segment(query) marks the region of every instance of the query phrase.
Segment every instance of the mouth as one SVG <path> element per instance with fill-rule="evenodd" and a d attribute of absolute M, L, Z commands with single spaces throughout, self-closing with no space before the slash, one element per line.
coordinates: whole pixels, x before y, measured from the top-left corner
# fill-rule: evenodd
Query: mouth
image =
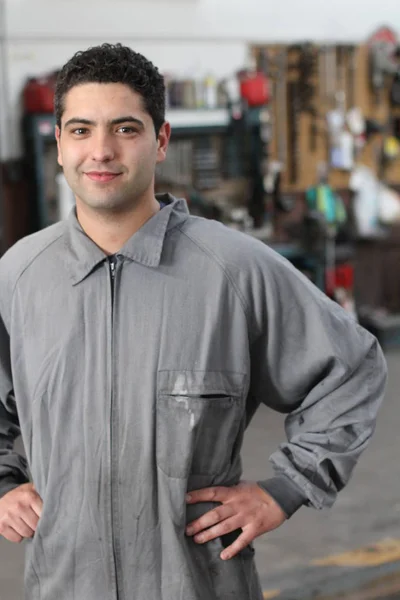
<path fill-rule="evenodd" d="M 94 172 L 87 172 L 86 175 L 93 181 L 104 183 L 109 182 L 115 179 L 121 175 L 121 173 L 103 172 L 96 172 L 92 171 Z"/>

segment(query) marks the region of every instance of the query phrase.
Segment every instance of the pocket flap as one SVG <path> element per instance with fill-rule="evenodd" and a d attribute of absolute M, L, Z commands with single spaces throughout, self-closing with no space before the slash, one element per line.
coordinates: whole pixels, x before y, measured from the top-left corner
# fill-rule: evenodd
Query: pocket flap
<path fill-rule="evenodd" d="M 245 374 L 233 372 L 219 371 L 169 371 L 159 371 L 158 376 L 158 392 L 160 395 L 179 396 L 187 396 L 185 397 L 204 395 L 225 395 L 237 397 L 242 396 L 245 382 Z"/>

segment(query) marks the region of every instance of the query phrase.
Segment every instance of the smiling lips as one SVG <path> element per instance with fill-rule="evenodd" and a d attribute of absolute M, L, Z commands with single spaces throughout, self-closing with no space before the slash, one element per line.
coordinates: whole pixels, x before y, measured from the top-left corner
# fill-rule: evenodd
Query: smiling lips
<path fill-rule="evenodd" d="M 87 172 L 86 175 L 92 180 L 98 182 L 104 183 L 109 182 L 116 178 L 120 175 L 120 173 L 104 172 Z"/>

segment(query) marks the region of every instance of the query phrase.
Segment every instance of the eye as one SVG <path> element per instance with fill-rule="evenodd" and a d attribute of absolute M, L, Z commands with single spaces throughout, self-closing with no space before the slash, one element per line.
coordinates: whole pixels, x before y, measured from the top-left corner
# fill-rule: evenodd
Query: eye
<path fill-rule="evenodd" d="M 71 133 L 79 137 L 85 135 L 88 131 L 88 129 L 86 128 L 79 128 L 72 130 L 72 132 Z"/>
<path fill-rule="evenodd" d="M 133 134 L 137 133 L 137 129 L 134 128 L 130 126 L 123 126 L 118 129 L 118 132 L 120 132 L 124 134 Z"/>

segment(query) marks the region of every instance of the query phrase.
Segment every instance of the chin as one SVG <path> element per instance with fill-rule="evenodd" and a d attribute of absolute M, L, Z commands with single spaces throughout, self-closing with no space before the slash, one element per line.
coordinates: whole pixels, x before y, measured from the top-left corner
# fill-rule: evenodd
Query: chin
<path fill-rule="evenodd" d="M 116 199 L 115 198 L 111 199 L 109 198 L 102 200 L 97 199 L 95 200 L 83 201 L 87 206 L 94 210 L 103 211 L 110 211 L 117 212 L 125 210 L 130 207 L 130 203 L 125 200 L 120 198 Z"/>

